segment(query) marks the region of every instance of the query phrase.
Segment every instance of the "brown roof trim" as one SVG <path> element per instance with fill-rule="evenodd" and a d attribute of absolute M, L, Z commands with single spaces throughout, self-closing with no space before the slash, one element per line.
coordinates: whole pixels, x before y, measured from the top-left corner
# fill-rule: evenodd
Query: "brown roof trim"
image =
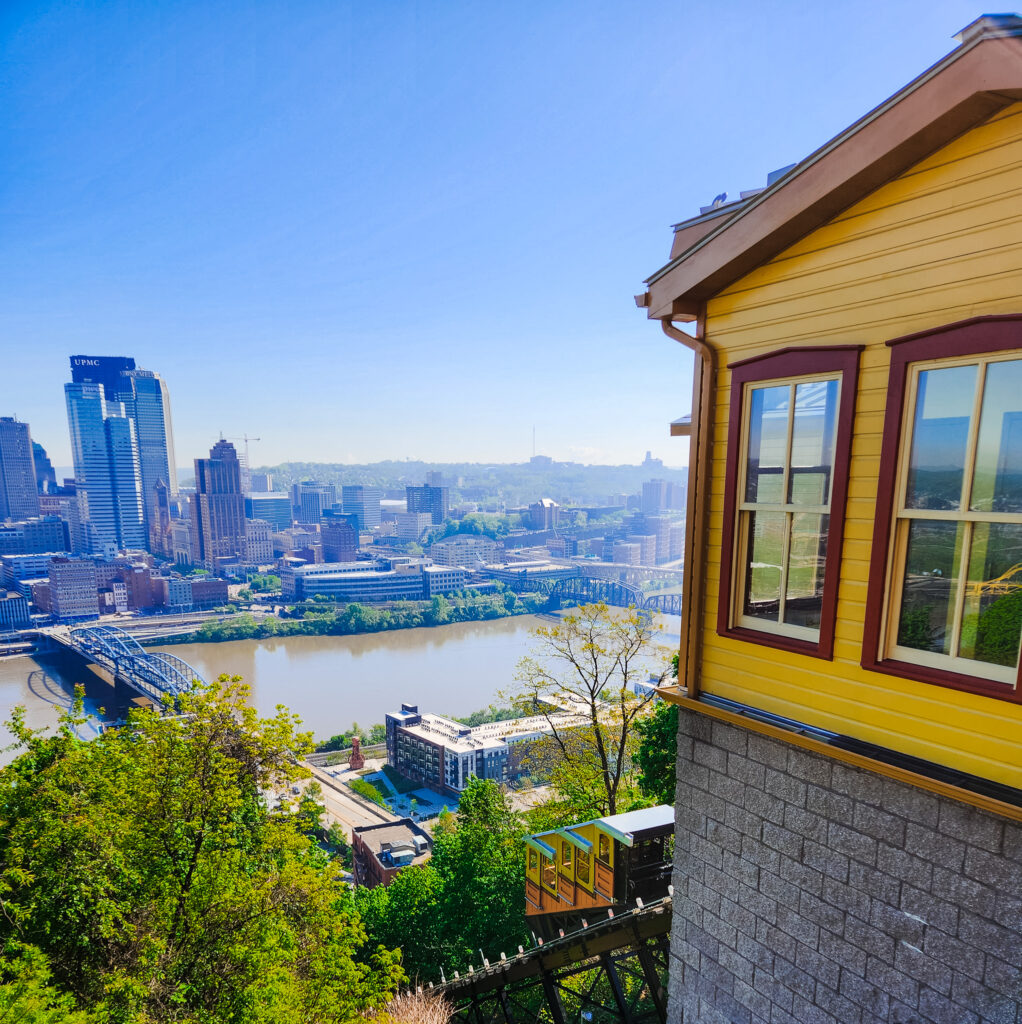
<path fill-rule="evenodd" d="M 679 307 L 707 300 L 864 197 L 998 111 L 1022 98 L 1022 35 L 987 32 L 961 46 L 820 149 L 649 278 L 648 317 L 663 318 Z"/>
<path fill-rule="evenodd" d="M 994 349 L 1000 341 L 1002 333 L 996 325 L 1005 323 L 1014 324 L 1022 324 L 1022 314 L 993 314 L 974 317 L 888 340 L 885 344 L 890 347 L 896 346 L 924 338 L 932 338 L 946 334 L 957 334 L 967 331 L 972 335 L 978 335 L 973 329 L 979 325 L 992 325 L 984 331 L 995 340 Z M 986 351 L 981 348 L 975 351 Z"/>
<path fill-rule="evenodd" d="M 846 351 L 859 353 L 866 348 L 861 344 L 848 344 L 846 345 L 820 346 L 791 346 L 749 357 L 728 363 L 728 369 L 732 370 L 768 360 L 774 360 L 779 357 L 797 353 L 797 357 L 812 353 L 833 353 Z"/>

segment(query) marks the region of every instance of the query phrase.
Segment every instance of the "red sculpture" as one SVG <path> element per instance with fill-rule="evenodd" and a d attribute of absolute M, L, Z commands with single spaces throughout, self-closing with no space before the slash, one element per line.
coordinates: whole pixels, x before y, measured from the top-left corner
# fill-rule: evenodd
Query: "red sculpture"
<path fill-rule="evenodd" d="M 352 748 L 349 760 L 349 768 L 352 770 L 361 770 L 365 764 L 365 759 L 360 750 L 360 739 L 356 736 L 352 738 Z"/>

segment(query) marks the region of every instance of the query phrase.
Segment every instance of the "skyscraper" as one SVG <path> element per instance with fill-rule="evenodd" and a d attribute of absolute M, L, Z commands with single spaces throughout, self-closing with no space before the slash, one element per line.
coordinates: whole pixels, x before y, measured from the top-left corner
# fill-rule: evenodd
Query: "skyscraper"
<path fill-rule="evenodd" d="M 316 481 L 304 481 L 293 485 L 291 491 L 293 504 L 298 522 L 305 524 L 314 524 L 319 523 L 324 511 L 332 506 L 336 501 L 336 490 L 333 485 L 325 484 L 320 484 Z"/>
<path fill-rule="evenodd" d="M 350 512 L 356 514 L 358 518 L 358 529 L 363 530 L 371 530 L 379 526 L 381 521 L 381 501 L 384 493 L 380 488 L 360 485 L 343 485 L 342 490 L 342 508 L 344 512 Z"/>
<path fill-rule="evenodd" d="M 31 438 L 28 425 L 11 417 L 0 417 L 0 521 L 7 519 L 21 520 L 40 515 Z"/>
<path fill-rule="evenodd" d="M 78 516 L 78 537 L 74 538 L 76 550 L 108 556 L 120 549 L 145 547 L 146 541 L 138 445 L 134 420 L 128 415 L 123 402 L 106 400 L 102 384 L 93 382 L 65 384 L 65 393 L 76 485 L 75 498 Z"/>
<path fill-rule="evenodd" d="M 110 401 L 118 400 L 121 385 L 121 374 L 125 371 L 134 370 L 136 365 L 133 358 L 118 356 L 95 356 L 75 355 L 70 357 L 72 383 L 95 383 L 101 385 L 103 392 L 103 397 Z"/>
<path fill-rule="evenodd" d="M 56 493 L 57 488 L 56 474 L 51 461 L 42 445 L 37 442 L 33 441 L 32 447 L 37 489 L 38 494 Z"/>
<path fill-rule="evenodd" d="M 324 562 L 343 562 L 356 560 L 359 545 L 358 516 L 354 513 L 347 513 L 334 509 L 328 509 L 323 513 L 321 529 Z"/>
<path fill-rule="evenodd" d="M 245 511 L 241 480 L 241 469 L 235 446 L 222 438 L 211 448 L 209 459 L 194 459 L 196 492 L 192 500 L 193 538 L 196 560 L 209 569 L 217 568 L 217 559 L 241 556 L 244 550 L 245 530 Z"/>
<path fill-rule="evenodd" d="M 150 550 L 159 550 L 161 545 L 159 530 L 160 520 L 156 486 L 162 482 L 172 498 L 177 492 L 177 479 L 168 387 L 157 373 L 142 368 L 121 371 L 118 394 L 130 418 L 134 421 L 138 445 L 144 518 Z"/>
<path fill-rule="evenodd" d="M 88 508 L 104 508 L 109 504 L 130 506 L 132 523 L 136 504 L 141 508 L 141 537 L 137 539 L 137 530 L 123 525 L 128 513 L 119 513 L 126 535 L 118 537 L 119 546 L 145 547 L 158 552 L 162 547 L 157 487 L 162 480 L 172 499 L 178 491 L 168 388 L 157 373 L 137 367 L 132 357 L 75 355 L 70 358 L 72 381 L 68 388 L 94 387 L 105 404 L 104 431 L 118 443 L 108 451 L 108 462 L 117 450 L 120 469 L 118 497 L 100 498 L 99 491 L 105 485 L 94 464 L 92 468 L 91 496 L 78 505 L 82 534 L 91 538 L 82 550 L 94 551 L 93 542 L 109 545 L 109 531 L 90 527 Z M 128 473 L 126 447 L 134 445 L 133 461 L 138 465 L 134 476 L 137 501 L 128 498 Z M 105 421 L 124 418 L 132 428 Z M 75 429 L 72 424 L 72 452 L 76 452 Z M 75 457 L 75 474 L 79 477 L 79 461 Z M 123 543 L 128 535 L 133 539 L 130 545 Z M 71 418 L 69 397 L 69 424 Z"/>
<path fill-rule="evenodd" d="M 427 482 L 421 486 L 406 486 L 406 505 L 408 513 L 430 513 L 431 521 L 434 525 L 442 524 L 449 514 L 449 492 L 447 487 Z M 440 474 L 432 473 L 427 475 L 434 480 L 439 478 Z"/>

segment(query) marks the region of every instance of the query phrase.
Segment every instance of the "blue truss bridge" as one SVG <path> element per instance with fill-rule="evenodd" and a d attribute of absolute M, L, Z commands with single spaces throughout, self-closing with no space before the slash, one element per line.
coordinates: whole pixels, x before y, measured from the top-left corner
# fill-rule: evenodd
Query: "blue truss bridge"
<path fill-rule="evenodd" d="M 520 579 L 513 578 L 505 583 L 510 589 L 521 592 L 530 591 L 547 593 L 566 602 L 602 602 L 612 606 L 627 608 L 633 606 L 638 610 L 673 615 L 681 615 L 681 595 L 677 593 L 662 594 L 657 592 L 645 593 L 637 586 L 627 582 L 589 575 L 579 571 L 575 574 L 557 579 L 529 578 L 528 573 L 523 573 Z"/>
<path fill-rule="evenodd" d="M 41 631 L 54 643 L 77 654 L 110 673 L 116 685 L 123 684 L 162 708 L 173 710 L 178 697 L 192 688 L 195 682 L 206 682 L 188 663 L 170 653 L 146 651 L 131 634 L 115 626 L 105 625 L 93 625 L 74 628 L 58 627 Z"/>

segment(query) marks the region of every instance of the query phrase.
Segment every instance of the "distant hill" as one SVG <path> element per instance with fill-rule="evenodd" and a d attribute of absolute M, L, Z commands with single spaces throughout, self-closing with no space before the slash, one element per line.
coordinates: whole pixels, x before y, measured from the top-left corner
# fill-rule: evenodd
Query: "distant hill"
<path fill-rule="evenodd" d="M 564 462 L 494 463 L 432 463 L 408 460 L 356 465 L 291 462 L 273 466 L 253 467 L 253 472 L 273 474 L 274 490 L 285 490 L 295 481 L 313 479 L 338 486 L 345 484 L 372 484 L 403 498 L 405 486 L 423 484 L 427 472 L 440 472 L 453 500 L 483 502 L 498 498 L 510 506 L 527 504 L 541 497 L 549 497 L 563 504 L 603 505 L 612 495 L 640 493 L 642 482 L 656 478 L 684 484 L 688 469 L 635 465 L 603 466 Z"/>

